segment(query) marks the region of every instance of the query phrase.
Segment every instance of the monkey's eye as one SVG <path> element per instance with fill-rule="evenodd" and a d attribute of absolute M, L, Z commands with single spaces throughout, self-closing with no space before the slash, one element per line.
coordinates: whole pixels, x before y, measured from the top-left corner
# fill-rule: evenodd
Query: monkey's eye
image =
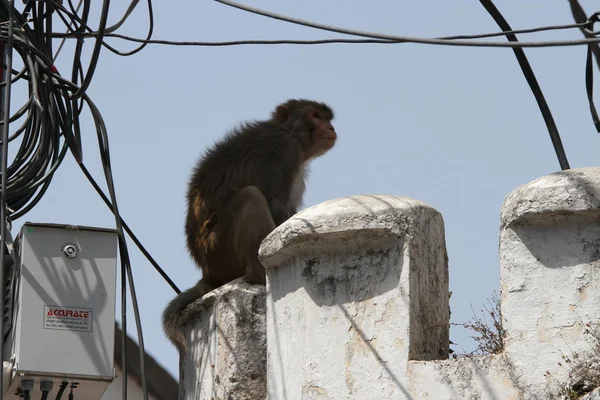
<path fill-rule="evenodd" d="M 314 113 L 313 116 L 313 118 L 317 119 L 321 119 L 321 115 L 318 113 Z"/>

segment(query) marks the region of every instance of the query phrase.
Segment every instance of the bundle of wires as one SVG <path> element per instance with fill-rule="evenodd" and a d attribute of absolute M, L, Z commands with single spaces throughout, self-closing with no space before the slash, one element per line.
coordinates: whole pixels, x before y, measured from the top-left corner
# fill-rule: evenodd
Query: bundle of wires
<path fill-rule="evenodd" d="M 69 94 L 70 88 L 50 75 L 59 75 L 53 69 L 52 57 L 45 38 L 31 29 L 22 15 L 15 11 L 14 16 L 13 43 L 14 50 L 22 60 L 23 68 L 19 71 L 11 71 L 11 86 L 21 80 L 27 81 L 29 95 L 26 103 L 10 117 L 10 123 L 21 120 L 20 126 L 11 133 L 8 141 L 13 143 L 18 147 L 14 156 L 7 167 L 7 187 L 6 197 L 10 220 L 21 217 L 37 204 L 47 189 L 55 172 L 65 157 L 70 143 L 74 151 L 78 150 L 77 140 L 73 140 L 72 127 L 75 118 Z M 0 42 L 6 43 L 8 39 L 8 3 L 4 0 L 0 4 Z M 0 90 L 3 94 L 6 82 L 0 82 Z"/>
<path fill-rule="evenodd" d="M 1 128 L 7 137 L 7 143 L 2 143 L 2 168 L 0 174 L 7 213 L 1 212 L 8 221 L 12 221 L 24 215 L 38 203 L 50 185 L 54 173 L 60 165 L 69 149 L 77 161 L 83 172 L 103 199 L 113 212 L 119 237 L 119 252 L 121 259 L 121 315 L 123 347 L 126 343 L 126 293 L 128 284 L 131 296 L 138 337 L 143 398 L 148 399 L 144 362 L 145 354 L 141 324 L 127 245 L 124 232 L 124 227 L 149 260 L 174 289 L 178 290 L 129 229 L 120 216 L 115 194 L 106 127 L 99 111 L 86 93 L 97 64 L 101 48 L 106 47 L 120 55 L 130 55 L 140 50 L 145 44 L 132 51 L 120 52 L 107 45 L 103 40 L 104 32 L 114 32 L 129 16 L 139 0 L 132 0 L 123 18 L 111 28 L 106 26 L 110 0 L 103 0 L 98 30 L 93 30 L 87 25 L 92 0 L 81 0 L 76 8 L 69 0 L 67 9 L 58 1 L 25 1 L 24 12 L 19 12 L 13 5 L 15 0 L 0 0 L 0 53 L 7 58 L 0 65 L 10 78 L 0 82 L 0 101 L 4 106 L 4 110 L 10 110 L 11 86 L 20 81 L 25 81 L 28 88 L 28 96 L 24 105 L 7 119 L 10 130 L 1 122 Z M 84 74 L 81 60 L 83 39 L 76 42 L 70 81 L 60 75 L 54 65 L 54 60 L 60 48 L 53 57 L 52 39 L 57 36 L 52 29 L 53 15 L 57 15 L 64 22 L 69 35 L 90 34 L 94 36 L 94 47 L 87 70 Z M 90 111 L 95 126 L 109 197 L 104 194 L 83 163 L 79 117 L 85 106 Z M 23 66 L 21 70 L 12 70 L 14 53 L 20 58 Z M 126 349 L 122 348 L 121 366 L 125 376 L 127 372 Z M 8 164 L 7 148 L 13 146 L 18 149 Z M 127 378 L 122 381 L 122 398 L 127 399 Z M 148 35 L 152 34 L 152 8 L 149 0 L 150 29 Z M 4 236 L 4 223 L 0 222 L 0 235 Z M 13 129 L 13 122 L 20 125 Z M 83 4 L 81 15 L 77 13 Z"/>

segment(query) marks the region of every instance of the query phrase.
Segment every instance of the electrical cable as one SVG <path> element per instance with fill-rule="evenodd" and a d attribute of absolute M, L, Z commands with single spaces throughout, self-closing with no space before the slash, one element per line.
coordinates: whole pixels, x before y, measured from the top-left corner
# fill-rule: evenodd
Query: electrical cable
<path fill-rule="evenodd" d="M 552 114 L 530 64 L 523 49 L 517 48 L 512 48 L 524 76 L 535 98 L 548 130 L 557 157 L 562 171 L 570 168 L 568 160 L 561 141 L 560 135 Z M 501 29 L 508 32 L 513 30 L 510 26 L 499 10 L 491 0 L 480 0 L 480 2 L 492 17 Z M 514 42 L 518 41 L 516 35 L 507 32 L 506 36 L 509 41 Z"/>
<path fill-rule="evenodd" d="M 145 350 L 137 297 L 134 284 L 133 275 L 131 271 L 130 259 L 120 215 L 116 199 L 108 142 L 108 137 L 105 124 L 99 111 L 95 105 L 88 96 L 84 93 L 82 99 L 90 110 L 96 129 L 99 149 L 105 177 L 108 189 L 117 228 L 119 248 L 119 252 L 121 259 L 121 302 L 122 340 L 122 363 L 121 367 L 125 376 L 127 368 L 126 347 L 126 328 L 127 324 L 126 303 L 126 297 L 127 283 L 129 283 L 130 295 L 131 297 L 138 337 L 138 342 L 140 358 L 140 371 L 143 396 L 145 400 L 148 398 L 144 356 Z M 64 80 L 58 73 L 52 76 L 66 85 L 71 87 L 76 90 L 71 82 Z M 127 379 L 123 379 L 122 386 L 122 398 L 127 399 Z"/>
<path fill-rule="evenodd" d="M 219 47 L 245 45 L 280 45 L 284 44 L 301 45 L 336 44 L 385 44 L 420 43 L 430 39 L 414 38 L 407 38 L 407 40 L 367 39 L 327 39 L 305 40 L 284 39 L 274 40 L 248 40 L 226 41 L 179 41 L 155 39 L 143 39 L 125 35 L 112 33 L 103 35 L 106 38 L 115 38 L 138 43 L 155 44 L 178 46 Z M 556 44 L 563 46 L 580 45 L 588 43 L 584 41 L 556 41 L 554 42 L 518 42 L 514 43 L 494 42 L 470 42 L 470 43 L 485 47 L 491 43 L 493 47 L 511 47 L 515 48 L 528 47 L 550 47 Z M 516 33 L 528 33 L 581 27 L 581 24 L 569 24 L 571 25 L 551 26 L 512 31 Z M 492 33 L 472 35 L 466 35 L 450 36 L 433 40 L 456 40 L 460 38 L 480 38 L 500 36 L 506 33 Z M 90 29 L 88 33 L 76 35 L 67 33 L 58 33 L 54 35 L 55 38 L 72 39 L 83 37 L 88 37 L 92 38 L 96 36 Z M 114 53 L 120 55 L 126 55 L 115 50 L 105 43 L 105 46 Z M 600 42 L 598 39 L 591 42 Z M 437 44 L 447 44 L 445 43 L 434 43 Z"/>
<path fill-rule="evenodd" d="M 61 400 L 62 398 L 62 396 L 68 385 L 68 382 L 64 381 L 62 381 L 56 396 L 55 399 L 56 400 Z"/>
<path fill-rule="evenodd" d="M 569 0 L 569 2 L 573 17 L 577 24 L 581 24 L 580 29 L 583 34 L 586 38 L 592 38 L 595 36 L 591 33 L 587 32 L 586 27 L 589 23 L 587 15 L 583 8 L 577 0 Z M 597 44 L 590 44 L 589 46 L 591 47 L 597 62 L 598 67 L 600 68 L 600 46 Z"/>
<path fill-rule="evenodd" d="M 139 310 L 132 272 L 131 271 L 130 259 L 116 198 L 110 156 L 106 126 L 102 117 L 98 109 L 88 96 L 84 92 L 82 99 L 90 110 L 96 129 L 99 149 L 105 177 L 112 205 L 112 209 L 115 219 L 118 236 L 119 252 L 121 259 L 121 305 L 123 358 L 121 367 L 125 376 L 127 368 L 126 349 L 126 288 L 128 282 L 131 297 L 138 337 L 138 342 L 140 357 L 140 372 L 143 396 L 145 400 L 148 398 L 144 356 L 145 354 L 143 335 Z M 75 85 L 54 73 L 53 77 L 76 90 Z M 123 379 L 122 386 L 122 398 L 127 399 L 127 379 Z"/>
<path fill-rule="evenodd" d="M 53 66 L 48 54 L 48 47 L 42 41 L 46 41 L 46 35 L 38 35 L 31 30 L 22 16 L 9 6 L 7 1 L 3 0 L 0 4 L 0 22 L 10 10 L 14 16 L 16 28 L 11 34 L 4 23 L 0 25 L 0 42 L 8 43 L 9 38 L 23 63 L 23 69 L 11 80 L 11 84 L 22 78 L 29 82 L 29 97 L 25 105 L 9 118 L 9 125 L 25 115 L 22 123 L 8 138 L 8 144 L 20 138 L 20 144 L 5 174 L 0 173 L 6 180 L 6 202 L 10 219 L 15 220 L 23 215 L 36 205 L 47 189 L 55 171 L 63 161 L 71 135 L 72 110 L 69 104 L 68 91 L 54 84 L 52 80 L 44 78 L 44 72 Z M 12 67 L 7 65 L 7 70 L 14 74 Z M 11 86 L 3 83 L 4 89 Z M 5 98 L 10 100 L 10 93 Z"/>
<path fill-rule="evenodd" d="M 50 392 L 53 390 L 54 383 L 53 380 L 50 380 L 42 379 L 39 384 L 39 387 L 42 393 L 41 400 L 47 400 Z"/>
<path fill-rule="evenodd" d="M 92 114 L 97 130 L 98 142 L 106 181 L 113 209 L 113 213 L 119 238 L 119 246 L 122 268 L 122 317 L 126 318 L 126 308 L 125 277 L 129 283 L 130 295 L 131 297 L 138 337 L 138 343 L 140 359 L 140 373 L 143 396 L 144 400 L 148 400 L 147 385 L 145 370 L 145 354 L 143 336 L 136 293 L 134 284 L 133 275 L 131 270 L 130 259 L 116 198 L 110 158 L 110 154 L 106 127 L 98 109 L 88 96 L 84 93 L 83 97 Z M 126 399 L 126 383 L 127 379 L 123 379 L 123 387 L 124 388 L 123 398 Z M 123 322 L 122 333 L 126 335 L 126 322 Z M 126 336 L 122 339 L 125 346 Z M 123 353 L 125 361 L 125 347 Z"/>
<path fill-rule="evenodd" d="M 55 62 L 63 47 L 66 41 L 66 38 L 63 38 L 56 52 L 53 57 L 53 62 Z M 63 21 L 67 27 L 67 31 L 71 31 L 71 28 L 74 26 L 75 22 L 71 20 L 72 21 L 64 21 L 63 19 Z M 83 0 L 79 0 L 77 7 L 74 9 L 74 13 L 77 14 L 83 2 Z M 57 14 L 62 18 L 63 18 L 62 14 Z"/>
<path fill-rule="evenodd" d="M 6 254 L 5 249 L 7 242 L 7 224 L 10 220 L 7 214 L 8 196 L 9 192 L 7 186 L 8 162 L 8 145 L 9 129 L 11 84 L 5 84 L 1 99 L 2 113 L 3 118 L 0 169 L 0 237 L 1 243 L 0 250 L 0 281 L 4 285 L 5 273 L 4 267 Z M 10 81 L 13 61 L 14 21 L 14 0 L 10 0 L 8 11 L 8 35 L 6 45 L 2 47 L 7 66 L 3 73 L 5 81 Z M 0 344 L 0 361 L 4 361 L 4 346 Z M 2 326 L 4 326 L 4 307 L 0 307 L 0 321 L 3 321 Z M 0 394 L 4 395 L 4 379 L 0 379 Z"/>
<path fill-rule="evenodd" d="M 585 77 L 586 93 L 587 96 L 593 123 L 597 131 L 600 132 L 600 122 L 593 98 L 593 77 L 592 54 L 594 57 L 598 68 L 600 68 L 600 47 L 596 44 L 589 44 L 586 59 Z M 587 38 L 595 37 L 596 33 L 592 32 L 593 24 L 598 21 L 598 13 L 593 14 L 592 16 L 588 18 L 583 8 L 577 0 L 569 0 L 572 13 L 574 20 L 579 23 L 585 21 L 585 25 L 580 28 L 584 36 Z"/>
<path fill-rule="evenodd" d="M 124 15 L 119 21 L 110 27 L 106 27 L 106 33 L 111 33 L 115 31 L 122 26 L 125 21 L 126 21 L 133 11 L 139 2 L 139 0 L 132 0 L 132 1 L 129 6 Z"/>
<path fill-rule="evenodd" d="M 106 27 L 108 17 L 108 13 L 110 4 L 110 0 L 103 0 L 98 32 L 96 40 L 86 74 L 80 86 L 75 93 L 71 94 L 71 98 L 75 100 L 81 97 L 85 92 L 90 84 L 98 62 L 101 49 L 102 49 L 102 41 Z"/>
<path fill-rule="evenodd" d="M 578 40 L 547 41 L 535 42 L 486 42 L 448 39 L 453 37 L 431 38 L 423 38 L 393 35 L 349 29 L 313 22 L 291 17 L 281 15 L 238 3 L 228 0 L 213 0 L 219 3 L 247 12 L 290 23 L 321 30 L 350 35 L 390 41 L 396 43 L 413 43 L 454 46 L 477 47 L 515 47 L 519 48 L 528 47 L 557 47 L 581 45 L 586 45 L 592 43 L 600 43 L 600 38 L 594 38 Z"/>
<path fill-rule="evenodd" d="M 152 35 L 154 30 L 154 19 L 152 2 L 151 0 L 147 0 L 147 3 L 149 23 L 148 31 L 146 37 L 146 41 L 151 40 Z M 114 53 L 121 56 L 129 56 L 137 53 L 147 46 L 148 42 L 143 42 L 142 45 L 130 51 L 124 52 L 113 50 Z M 134 0 L 132 3 L 133 8 L 130 9 L 133 10 L 138 1 Z M 115 32 L 116 28 L 110 30 L 110 32 Z M 111 28 L 120 26 L 117 22 L 117 24 Z M 128 14 L 125 15 L 128 16 Z"/>
<path fill-rule="evenodd" d="M 121 222 L 125 230 L 137 246 L 147 259 L 177 294 L 181 293 L 180 289 L 176 285 L 164 271 L 145 248 L 123 219 L 121 217 Z M 98 184 L 82 162 L 79 165 L 82 171 L 88 180 L 105 203 L 111 210 L 113 206 Z"/>
<path fill-rule="evenodd" d="M 7 207 L 2 207 L 7 221 L 18 218 L 26 213 L 41 199 L 49 185 L 54 173 L 60 165 L 69 149 L 80 166 L 87 171 L 83 163 L 79 118 L 85 106 L 90 110 L 96 129 L 101 157 L 110 197 L 108 204 L 112 209 L 117 227 L 119 250 L 121 261 L 121 307 L 123 354 L 121 369 L 126 378 L 127 374 L 126 344 L 127 340 L 127 286 L 129 286 L 138 338 L 143 398 L 148 399 L 144 357 L 145 349 L 139 309 L 124 229 L 152 264 L 175 290 L 179 290 L 152 258 L 121 218 L 117 204 L 111 167 L 106 128 L 99 111 L 86 93 L 96 68 L 104 42 L 102 36 L 106 28 L 109 0 L 103 0 L 99 26 L 89 64 L 85 72 L 82 65 L 83 40 L 78 40 L 74 53 L 70 81 L 61 76 L 53 64 L 62 46 L 54 54 L 51 43 L 53 36 L 52 15 L 57 13 L 70 35 L 87 30 L 91 1 L 84 0 L 76 7 L 68 0 L 69 11 L 57 2 L 41 2 L 34 6 L 32 1 L 27 3 L 23 15 L 14 9 L 14 0 L 0 0 L 0 21 L 13 21 L 17 29 L 12 29 L 13 24 L 0 23 L 0 42 L 9 44 L 8 49 L 13 44 L 23 63 L 23 67 L 19 72 L 12 69 L 12 59 L 7 59 L 6 66 L 8 84 L 3 83 L 6 94 L 5 108 L 10 102 L 11 84 L 22 78 L 28 82 L 29 98 L 12 116 L 7 112 L 2 126 L 6 136 L 2 143 L 4 152 L 10 142 L 19 140 L 12 163 L 2 171 L 2 190 Z M 149 0 L 149 23 L 148 39 L 153 32 L 153 10 Z M 22 123 L 9 136 L 9 125 L 23 118 Z M 127 399 L 127 379 L 123 379 L 122 398 Z M 134 0 L 120 24 L 127 19 L 136 3 Z M 143 44 L 136 49 L 120 55 L 130 55 L 142 49 L 147 44 Z M 67 383 L 59 391 L 57 398 L 61 398 Z M 4 163 L 9 157 L 3 156 Z M 82 5 L 81 13 L 77 15 Z"/>
<path fill-rule="evenodd" d="M 67 27 L 68 32 L 70 30 L 66 20 L 70 19 L 81 25 L 81 31 L 62 33 L 54 33 L 53 38 L 63 38 L 63 40 L 67 38 L 75 38 L 79 40 L 90 37 L 97 38 L 99 32 L 95 32 L 92 28 L 87 25 L 87 18 L 83 18 L 78 16 L 73 10 L 69 11 L 63 6 L 57 3 L 55 6 L 61 18 Z M 144 43 L 144 38 L 139 40 L 142 45 L 130 51 L 120 51 L 109 45 L 103 40 L 101 40 L 103 46 L 107 48 L 110 51 L 120 56 L 129 56 L 135 54 L 143 49 L 148 43 Z M 147 0 L 148 8 L 149 26 L 147 35 L 145 40 L 149 40 L 152 36 L 154 28 L 154 18 L 152 0 Z M 87 34 L 83 32 L 85 29 L 88 33 Z M 87 15 L 84 12 L 84 17 Z M 105 33 L 105 36 L 110 34 Z"/>
<path fill-rule="evenodd" d="M 250 40 L 228 41 L 189 41 L 155 40 L 137 38 L 120 34 L 108 33 L 103 36 L 139 43 L 156 44 L 179 46 L 201 46 L 212 47 L 225 46 L 250 45 L 300 44 L 305 45 L 341 43 L 358 44 L 394 44 L 405 43 L 401 41 L 378 39 L 329 39 L 307 40 L 289 40 L 285 39 L 277 40 Z M 521 34 L 578 28 L 585 26 L 587 22 L 581 22 L 573 24 L 545 26 L 541 27 L 515 30 L 507 33 Z M 456 35 L 436 38 L 446 40 L 471 39 L 505 36 L 506 32 L 495 32 L 491 33 L 468 35 Z M 54 35 L 55 38 L 70 39 L 85 37 L 95 37 L 95 33 L 88 26 L 87 33 L 58 33 Z"/>
<path fill-rule="evenodd" d="M 600 119 L 597 112 L 594 101 L 593 94 L 593 50 L 592 45 L 588 46 L 586 61 L 585 76 L 586 92 L 588 99 L 592 120 L 597 131 L 600 133 Z M 597 14 L 593 14 L 597 18 Z"/>

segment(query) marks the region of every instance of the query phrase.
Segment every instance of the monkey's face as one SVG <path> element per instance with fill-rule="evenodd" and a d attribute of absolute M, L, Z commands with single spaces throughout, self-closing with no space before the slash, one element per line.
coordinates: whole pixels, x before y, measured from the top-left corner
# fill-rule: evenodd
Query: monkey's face
<path fill-rule="evenodd" d="M 308 100 L 292 100 L 278 106 L 272 116 L 273 120 L 289 131 L 293 133 L 300 143 L 304 152 L 304 157 L 306 160 L 320 156 L 327 152 L 334 146 L 337 139 L 337 134 L 331 122 L 334 116 L 332 109 L 326 104 Z"/>
<path fill-rule="evenodd" d="M 337 139 L 337 135 L 335 129 L 331 123 L 331 119 L 327 112 L 318 108 L 313 108 L 308 112 L 307 119 L 312 140 L 307 153 L 308 158 L 313 158 L 322 155 L 334 147 Z"/>

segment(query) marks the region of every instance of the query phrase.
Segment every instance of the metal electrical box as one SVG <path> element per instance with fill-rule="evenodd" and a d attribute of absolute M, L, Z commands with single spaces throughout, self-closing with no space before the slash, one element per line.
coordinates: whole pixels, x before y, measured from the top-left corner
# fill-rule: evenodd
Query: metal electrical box
<path fill-rule="evenodd" d="M 11 364 L 12 368 L 4 399 L 19 399 L 21 380 L 34 380 L 31 398 L 41 398 L 40 381 L 53 381 L 53 388 L 48 397 L 54 399 L 61 383 L 69 384 L 62 397 L 66 400 L 72 387 L 75 399 L 99 399 L 114 377 L 114 349 L 117 249 L 118 237 L 115 230 L 80 226 L 49 224 L 39 224 L 26 222 L 15 241 L 16 261 L 12 271 L 6 271 L 4 286 L 5 323 L 4 359 Z"/>

